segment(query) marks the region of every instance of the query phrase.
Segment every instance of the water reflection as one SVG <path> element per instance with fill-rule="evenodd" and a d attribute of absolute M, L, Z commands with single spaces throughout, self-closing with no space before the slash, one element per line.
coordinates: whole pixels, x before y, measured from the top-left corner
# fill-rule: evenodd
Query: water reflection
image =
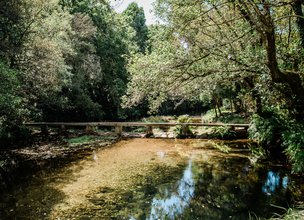
<path fill-rule="evenodd" d="M 282 181 L 282 187 L 285 189 L 287 189 L 288 184 L 289 180 L 287 176 L 285 176 Z"/>
<path fill-rule="evenodd" d="M 158 154 L 157 155 L 162 159 L 165 157 L 165 152 L 161 151 L 160 151 L 156 153 Z"/>
<path fill-rule="evenodd" d="M 181 175 L 181 179 L 170 182 L 157 187 L 157 194 L 150 200 L 151 208 L 140 211 L 146 213 L 137 218 L 130 219 L 144 219 L 148 220 L 165 219 L 190 219 L 221 220 L 231 219 L 238 220 L 247 220 L 249 215 L 261 218 L 270 218 L 275 213 L 283 212 L 272 206 L 287 207 L 290 201 L 290 197 L 288 188 L 289 180 L 287 176 L 280 175 L 279 172 L 275 172 L 270 170 L 266 167 L 253 168 L 247 158 L 221 158 L 211 162 L 204 162 L 194 159 L 189 161 L 183 172 L 175 175 Z"/>
<path fill-rule="evenodd" d="M 169 188 L 165 187 L 162 189 L 160 188 L 160 193 L 153 198 L 150 216 L 146 219 L 154 220 L 155 219 L 174 219 L 174 217 L 183 213 L 185 208 L 188 206 L 194 194 L 195 187 L 194 182 L 192 170 L 192 161 L 190 160 L 188 165 L 184 171 L 183 175 L 180 181 L 175 185 Z"/>
<path fill-rule="evenodd" d="M 279 173 L 274 172 L 272 171 L 268 171 L 267 176 L 267 178 L 262 188 L 262 193 L 263 191 L 266 195 L 270 195 L 274 193 L 276 193 L 274 192 L 282 187 L 285 189 L 287 188 L 288 184 L 288 177 L 286 176 L 281 180 Z M 281 186 L 280 184 L 281 182 Z"/>

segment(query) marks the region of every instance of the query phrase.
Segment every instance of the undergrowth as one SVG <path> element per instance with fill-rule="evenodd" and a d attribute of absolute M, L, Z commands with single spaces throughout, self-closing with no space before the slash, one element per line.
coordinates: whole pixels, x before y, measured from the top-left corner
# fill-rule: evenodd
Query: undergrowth
<path fill-rule="evenodd" d="M 293 166 L 293 171 L 299 173 L 304 171 L 304 125 L 295 121 L 291 120 L 288 116 L 278 112 L 271 111 L 267 111 L 260 115 L 253 115 L 252 120 L 250 126 L 248 130 L 250 138 L 256 141 L 265 148 L 271 148 L 284 153 L 289 159 Z"/>
<path fill-rule="evenodd" d="M 101 136 L 87 135 L 83 135 L 78 137 L 67 139 L 66 140 L 68 143 L 73 145 L 74 144 L 83 144 L 87 143 L 101 140 L 105 140 L 106 138 Z"/>
<path fill-rule="evenodd" d="M 215 127 L 211 130 L 214 130 L 212 131 L 212 135 L 210 135 L 214 138 L 223 139 L 232 139 L 236 137 L 236 133 L 231 127 L 227 126 L 224 126 L 220 127 Z"/>

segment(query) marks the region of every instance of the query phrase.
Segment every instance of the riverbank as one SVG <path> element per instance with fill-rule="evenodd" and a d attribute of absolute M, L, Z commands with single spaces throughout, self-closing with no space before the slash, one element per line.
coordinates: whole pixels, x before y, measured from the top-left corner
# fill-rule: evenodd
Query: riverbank
<path fill-rule="evenodd" d="M 113 132 L 106 130 L 93 131 L 90 133 L 85 133 L 79 130 L 70 130 L 62 134 L 55 130 L 50 132 L 47 136 L 42 134 L 39 130 L 32 130 L 31 145 L 25 146 L 19 146 L 12 149 L 0 149 L 0 193 L 11 188 L 30 177 L 40 170 L 60 167 L 73 161 L 84 158 L 86 156 L 91 154 L 95 150 L 109 146 L 121 139 L 138 138 L 143 138 L 145 134 L 144 130 L 135 130 L 129 129 L 124 132 L 120 138 Z M 154 137 L 164 139 L 171 138 L 177 138 L 179 129 L 171 128 L 170 130 L 164 129 L 154 129 Z M 209 134 L 204 131 L 206 135 L 196 135 L 196 138 L 211 138 L 215 139 L 218 137 Z M 215 147 L 224 149 L 221 144 L 216 144 Z M 237 135 L 232 138 L 243 137 L 242 135 Z"/>
<path fill-rule="evenodd" d="M 0 151 L 0 194 L 5 191 L 9 190 L 17 185 L 27 180 L 37 172 L 45 169 L 58 168 L 89 155 L 95 150 L 108 147 L 119 140 L 119 138 L 115 136 L 103 137 L 92 139 L 87 140 L 83 139 L 77 140 L 78 137 L 70 138 L 66 136 L 51 136 L 47 138 L 36 138 L 34 145 L 23 147 L 19 147 L 15 149 L 5 149 Z"/>

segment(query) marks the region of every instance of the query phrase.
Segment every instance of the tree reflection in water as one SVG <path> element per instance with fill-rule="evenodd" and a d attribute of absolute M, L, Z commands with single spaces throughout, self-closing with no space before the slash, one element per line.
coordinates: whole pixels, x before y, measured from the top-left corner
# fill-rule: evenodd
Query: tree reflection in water
<path fill-rule="evenodd" d="M 150 216 L 148 219 L 152 220 L 157 219 L 174 219 L 174 217 L 183 213 L 185 208 L 190 205 L 189 204 L 194 195 L 195 185 L 193 177 L 192 168 L 192 161 L 190 160 L 188 165 L 184 171 L 182 178 L 178 182 L 178 183 L 171 186 L 169 190 L 168 186 L 159 188 L 159 195 L 153 198 Z"/>
<path fill-rule="evenodd" d="M 276 212 L 281 212 L 272 205 L 287 207 L 291 198 L 289 187 L 289 180 L 284 171 L 270 171 L 268 166 L 261 166 L 257 168 L 251 167 L 248 158 L 217 158 L 212 161 L 204 162 L 193 159 L 189 161 L 179 180 L 164 184 L 157 187 L 157 193 L 151 201 L 151 208 L 144 210 L 145 214 L 138 219 L 152 220 L 161 219 L 193 219 L 216 220 L 232 219 L 235 220 L 248 220 L 249 216 L 270 217 Z M 278 174 L 281 173 L 283 178 Z M 131 219 L 136 219 L 132 216 Z"/>
<path fill-rule="evenodd" d="M 266 195 L 270 195 L 274 193 L 275 193 L 275 191 L 281 188 L 286 189 L 288 185 L 288 177 L 286 176 L 280 181 L 281 179 L 279 173 L 274 172 L 272 171 L 268 171 L 267 176 L 267 178 L 264 185 L 263 184 L 262 190 Z"/>

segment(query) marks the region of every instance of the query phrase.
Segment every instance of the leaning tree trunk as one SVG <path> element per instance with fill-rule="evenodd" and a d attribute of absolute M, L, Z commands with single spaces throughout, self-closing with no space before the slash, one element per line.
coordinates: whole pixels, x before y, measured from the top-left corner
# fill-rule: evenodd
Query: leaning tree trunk
<path fill-rule="evenodd" d="M 266 14 L 263 20 L 267 21 L 267 31 L 265 32 L 266 38 L 266 47 L 268 63 L 267 63 L 273 83 L 281 83 L 287 85 L 287 89 L 285 94 L 289 99 L 291 103 L 292 107 L 295 111 L 295 116 L 297 120 L 303 120 L 304 112 L 304 89 L 301 78 L 298 73 L 292 72 L 284 72 L 279 69 L 277 58 L 276 44 L 275 35 L 275 28 L 270 14 L 270 10 L 268 9 Z"/>
<path fill-rule="evenodd" d="M 267 64 L 272 82 L 279 85 L 280 87 L 284 87 L 284 91 L 282 93 L 290 103 L 290 108 L 294 114 L 295 118 L 299 121 L 302 121 L 304 116 L 304 89 L 300 75 L 298 73 L 289 71 L 281 71 L 278 64 L 277 55 L 275 33 L 275 28 L 270 9 L 271 5 L 269 0 L 263 0 L 263 7 L 259 7 L 250 1 L 244 1 L 238 0 L 237 2 L 239 6 L 238 9 L 240 13 L 244 18 L 251 26 L 253 30 L 255 30 L 260 34 L 261 38 L 261 42 L 265 45 L 265 49 L 267 53 Z M 298 16 L 303 15 L 301 5 L 303 2 L 303 0 L 293 0 L 293 7 L 294 13 Z M 303 17 L 298 17 L 297 22 L 300 34 L 301 42 L 304 47 L 304 28 Z"/>
<path fill-rule="evenodd" d="M 248 77 L 244 79 L 245 81 L 248 85 L 251 90 L 251 96 L 255 102 L 256 112 L 257 114 L 261 114 L 262 112 L 262 101 L 261 97 L 259 93 L 255 88 L 254 79 L 252 77 Z"/>
<path fill-rule="evenodd" d="M 298 28 L 300 39 L 302 49 L 304 49 L 304 20 L 302 8 L 303 0 L 294 0 L 292 4 L 292 6 L 294 13 L 297 17 L 296 19 L 296 23 Z"/>

